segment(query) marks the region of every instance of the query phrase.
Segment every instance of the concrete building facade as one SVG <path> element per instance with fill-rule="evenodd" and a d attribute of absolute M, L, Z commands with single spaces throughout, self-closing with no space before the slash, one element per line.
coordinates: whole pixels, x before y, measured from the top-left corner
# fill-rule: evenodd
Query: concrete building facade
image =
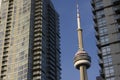
<path fill-rule="evenodd" d="M 93 16 L 94 24 L 96 39 L 98 50 L 99 61 L 100 69 L 100 75 L 103 79 L 104 80 L 120 80 L 120 0 L 92 0 L 91 5 L 92 3 Z"/>
<path fill-rule="evenodd" d="M 2 0 L 1 7 L 1 14 L 0 33 L 0 80 L 60 80 L 61 78 L 60 74 L 61 76 L 60 53 L 60 37 L 59 20 L 59 16 L 50 0 Z"/>

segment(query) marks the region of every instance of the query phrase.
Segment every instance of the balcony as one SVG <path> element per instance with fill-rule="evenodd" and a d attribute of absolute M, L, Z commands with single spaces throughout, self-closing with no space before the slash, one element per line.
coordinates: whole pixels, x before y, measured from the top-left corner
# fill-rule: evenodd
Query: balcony
<path fill-rule="evenodd" d="M 9 43 L 9 39 L 5 39 L 5 42 L 6 44 Z"/>
<path fill-rule="evenodd" d="M 94 22 L 94 27 L 97 32 L 98 30 L 98 28 L 96 24 Z"/>
<path fill-rule="evenodd" d="M 41 40 L 41 37 L 36 37 L 38 38 L 34 38 L 35 43 L 36 42 Z"/>
<path fill-rule="evenodd" d="M 3 53 L 5 54 L 8 53 L 7 49 L 6 51 L 5 49 Z"/>
<path fill-rule="evenodd" d="M 92 7 L 92 13 L 95 15 L 96 14 L 95 7 Z"/>
<path fill-rule="evenodd" d="M 120 14 L 120 6 L 116 7 L 115 6 L 114 10 L 116 14 Z"/>
<path fill-rule="evenodd" d="M 35 7 L 35 9 L 40 9 L 41 8 L 42 10 L 42 6 L 37 4 Z"/>
<path fill-rule="evenodd" d="M 39 17 L 41 14 L 41 12 L 37 12 L 39 13 L 35 13 L 35 17 Z"/>
<path fill-rule="evenodd" d="M 13 4 L 13 2 L 11 2 L 10 1 L 9 6 L 12 6 Z"/>
<path fill-rule="evenodd" d="M 100 45 L 101 47 L 100 41 L 97 40 L 96 43 L 98 48 L 100 48 Z"/>
<path fill-rule="evenodd" d="M 95 9 L 95 11 L 102 10 L 104 9 L 104 5 L 102 5 L 98 7 L 93 8 Z"/>
<path fill-rule="evenodd" d="M 35 51 L 39 51 L 43 48 L 40 46 L 36 47 L 34 47 L 33 50 Z"/>
<path fill-rule="evenodd" d="M 39 13 L 42 12 L 42 8 L 41 10 L 39 9 L 35 10 L 35 13 Z"/>
<path fill-rule="evenodd" d="M 10 31 L 10 27 L 12 26 L 7 26 L 6 28 L 6 32 L 9 32 Z"/>
<path fill-rule="evenodd" d="M 115 18 L 116 19 L 119 24 L 120 22 L 120 15 L 116 15 Z"/>
<path fill-rule="evenodd" d="M 103 68 L 103 62 L 100 58 L 99 63 L 100 67 Z"/>
<path fill-rule="evenodd" d="M 9 46 L 9 38 L 6 39 L 5 37 L 4 46 Z"/>
<path fill-rule="evenodd" d="M 32 54 L 35 56 L 41 55 L 41 52 L 39 51 L 35 52 Z"/>
<path fill-rule="evenodd" d="M 39 65 L 35 66 L 33 66 L 33 70 L 40 70 L 41 68 L 41 66 Z"/>
<path fill-rule="evenodd" d="M 37 57 L 33 57 L 33 59 L 34 61 L 39 60 L 40 60 L 41 57 L 39 56 L 35 56 Z"/>
<path fill-rule="evenodd" d="M 35 29 L 40 29 L 42 25 L 38 24 L 36 24 L 34 28 Z"/>
<path fill-rule="evenodd" d="M 4 46 L 4 48 L 5 50 L 9 48 L 8 46 Z"/>
<path fill-rule="evenodd" d="M 10 28 L 11 27 L 11 23 L 7 23 L 7 27 L 5 28 Z"/>
<path fill-rule="evenodd" d="M 33 63 L 34 67 L 36 65 L 40 65 L 41 63 L 41 61 L 34 61 Z"/>
<path fill-rule="evenodd" d="M 7 21 L 13 20 L 12 19 L 12 18 L 8 17 Z"/>
<path fill-rule="evenodd" d="M 6 35 L 5 40 L 9 40 L 10 38 L 11 37 L 7 36 Z"/>
<path fill-rule="evenodd" d="M 4 53 L 3 56 L 4 57 L 8 57 L 8 53 Z"/>
<path fill-rule="evenodd" d="M 113 4 L 115 5 L 120 4 L 120 0 L 112 0 Z"/>
<path fill-rule="evenodd" d="M 10 33 L 10 29 L 6 29 L 6 33 Z"/>
<path fill-rule="evenodd" d="M 2 67 L 7 67 L 7 63 L 2 63 Z"/>
<path fill-rule="evenodd" d="M 35 71 L 34 73 L 33 71 L 33 76 L 39 76 L 41 72 L 39 71 Z"/>
<path fill-rule="evenodd" d="M 5 73 L 1 73 L 1 77 L 2 79 L 7 76 L 6 75 Z"/>
<path fill-rule="evenodd" d="M 34 40 L 34 42 L 42 41 L 41 40 L 41 38 L 40 37 L 36 37 Z"/>
<path fill-rule="evenodd" d="M 91 4 L 94 8 L 95 6 L 95 4 L 93 0 L 91 0 Z"/>
<path fill-rule="evenodd" d="M 98 40 L 99 37 L 99 33 L 95 31 L 95 35 Z"/>
<path fill-rule="evenodd" d="M 42 24 L 42 21 L 35 21 L 35 25 Z"/>
<path fill-rule="evenodd" d="M 100 74 L 103 78 L 105 78 L 105 74 L 104 74 L 103 70 L 99 70 Z"/>
<path fill-rule="evenodd" d="M 2 67 L 1 71 L 2 73 L 6 71 L 7 71 L 7 67 Z"/>
<path fill-rule="evenodd" d="M 40 42 L 35 42 L 34 45 L 34 47 L 40 46 L 42 43 Z"/>
<path fill-rule="evenodd" d="M 120 25 L 118 25 L 118 29 L 120 32 Z"/>
<path fill-rule="evenodd" d="M 43 35 L 40 33 L 36 33 L 38 34 L 34 34 L 34 36 L 35 38 L 40 37 Z"/>
<path fill-rule="evenodd" d="M 35 5 L 41 5 L 43 3 L 39 0 L 35 0 Z"/>
<path fill-rule="evenodd" d="M 40 29 L 38 28 L 42 29 L 42 22 L 36 24 L 35 25 L 34 29 Z M 36 20 L 35 22 L 37 22 Z"/>
<path fill-rule="evenodd" d="M 8 56 L 3 55 L 3 61 L 7 61 Z"/>
<path fill-rule="evenodd" d="M 9 10 L 8 13 L 8 17 L 12 17 L 12 10 Z"/>
<path fill-rule="evenodd" d="M 7 24 L 11 24 L 11 21 L 7 21 Z"/>
<path fill-rule="evenodd" d="M 39 17 L 35 17 L 36 22 L 38 20 L 42 20 L 42 17 L 38 16 Z"/>
<path fill-rule="evenodd" d="M 102 53 L 99 49 L 98 51 L 98 55 L 101 60 L 102 57 Z"/>
<path fill-rule="evenodd" d="M 4 48 L 4 53 L 7 53 L 8 52 L 8 48 Z"/>
<path fill-rule="evenodd" d="M 3 59 L 2 63 L 3 65 L 7 65 L 7 59 Z"/>
<path fill-rule="evenodd" d="M 14 9 L 13 8 L 13 6 L 11 6 L 7 9 L 10 10 Z"/>
<path fill-rule="evenodd" d="M 8 17 L 11 17 L 12 15 L 12 10 L 9 10 L 8 13 Z"/>
<path fill-rule="evenodd" d="M 10 33 L 8 33 L 4 36 L 6 37 L 10 36 Z"/>
<path fill-rule="evenodd" d="M 35 29 L 34 32 L 35 33 L 38 33 L 41 34 L 39 33 L 43 31 L 39 28 L 40 29 Z M 35 34 L 35 35 L 36 35 L 37 34 Z"/>
<path fill-rule="evenodd" d="M 93 19 L 95 23 L 97 23 L 97 19 L 96 16 L 93 16 Z"/>
<path fill-rule="evenodd" d="M 41 77 L 39 76 L 35 77 L 33 77 L 33 80 L 41 80 Z"/>

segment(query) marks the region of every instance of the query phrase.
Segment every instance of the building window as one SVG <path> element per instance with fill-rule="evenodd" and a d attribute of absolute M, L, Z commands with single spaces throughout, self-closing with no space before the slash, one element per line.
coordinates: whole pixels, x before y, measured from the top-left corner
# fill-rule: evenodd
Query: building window
<path fill-rule="evenodd" d="M 106 22 L 105 17 L 103 18 L 101 18 L 97 20 L 98 24 L 98 27 L 101 27 L 106 25 Z"/>
<path fill-rule="evenodd" d="M 115 80 L 115 77 L 109 77 L 111 78 L 107 78 L 106 80 Z"/>
<path fill-rule="evenodd" d="M 109 43 L 108 42 L 109 40 L 108 35 L 107 35 L 100 37 L 100 40 L 101 44 Z"/>
<path fill-rule="evenodd" d="M 114 75 L 114 71 L 113 66 L 108 66 L 110 67 L 105 67 L 105 76 L 108 77 L 109 77 Z"/>
<path fill-rule="evenodd" d="M 104 56 L 103 58 L 104 66 L 107 66 L 112 65 L 112 59 L 111 55 L 107 55 L 109 56 Z"/>
<path fill-rule="evenodd" d="M 116 34 L 118 35 L 118 40 L 120 40 L 120 33 Z"/>
<path fill-rule="evenodd" d="M 107 27 L 100 27 L 99 29 L 99 33 L 100 35 L 104 35 L 107 34 L 107 30 L 108 32 Z"/>
<path fill-rule="evenodd" d="M 105 17 L 104 12 L 104 10 L 101 10 L 96 12 L 96 17 L 99 18 Z"/>
<path fill-rule="evenodd" d="M 115 12 L 115 10 L 117 14 L 117 12 L 120 8 L 120 5 L 117 5 L 113 7 L 113 11 Z M 119 13 L 118 12 L 118 14 L 119 14 Z"/>
<path fill-rule="evenodd" d="M 98 0 L 100 1 L 96 1 L 95 5 L 96 3 L 95 7 L 96 5 L 96 9 L 102 8 L 103 7 L 103 3 L 102 0 Z"/>
<path fill-rule="evenodd" d="M 111 48 L 110 50 L 110 46 L 106 46 L 101 48 L 102 52 L 103 57 L 105 55 L 106 55 L 110 54 Z"/>

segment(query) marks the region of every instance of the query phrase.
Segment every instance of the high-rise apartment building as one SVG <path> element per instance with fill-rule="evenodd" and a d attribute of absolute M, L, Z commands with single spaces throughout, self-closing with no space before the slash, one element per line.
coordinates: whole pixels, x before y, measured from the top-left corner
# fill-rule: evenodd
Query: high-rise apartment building
<path fill-rule="evenodd" d="M 95 23 L 94 26 L 96 33 L 96 39 L 98 50 L 99 61 L 100 69 L 100 75 L 103 79 L 104 80 L 120 80 L 120 0 L 92 0 L 92 2 L 91 3 L 93 8 L 94 22 Z"/>
<path fill-rule="evenodd" d="M 52 0 L 2 0 L 1 7 L 1 14 L 0 33 L 0 80 L 60 80 L 61 78 L 61 74 L 60 69 L 61 71 L 60 62 L 60 43 L 59 16 L 54 7 L 51 1 Z"/>

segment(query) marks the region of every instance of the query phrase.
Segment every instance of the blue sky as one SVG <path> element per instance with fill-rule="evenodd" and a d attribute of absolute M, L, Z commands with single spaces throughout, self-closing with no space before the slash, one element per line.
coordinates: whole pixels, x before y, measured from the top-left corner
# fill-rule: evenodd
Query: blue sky
<path fill-rule="evenodd" d="M 77 27 L 76 14 L 76 0 L 52 0 L 53 3 L 56 9 L 60 16 L 60 22 L 61 38 L 61 52 L 62 52 L 61 56 L 62 72 L 62 80 L 79 80 L 79 71 L 74 68 L 73 64 L 73 60 L 74 56 L 78 49 Z M 80 9 L 81 21 L 81 26 L 83 30 L 83 34 L 84 38 L 83 39 L 84 45 L 84 49 L 88 52 L 92 59 L 91 67 L 88 70 L 88 76 L 89 80 L 96 80 L 96 76 L 100 75 L 99 74 L 98 60 L 97 55 L 97 50 L 95 40 L 93 24 L 92 17 L 92 13 L 91 9 L 90 0 L 78 0 Z"/>

